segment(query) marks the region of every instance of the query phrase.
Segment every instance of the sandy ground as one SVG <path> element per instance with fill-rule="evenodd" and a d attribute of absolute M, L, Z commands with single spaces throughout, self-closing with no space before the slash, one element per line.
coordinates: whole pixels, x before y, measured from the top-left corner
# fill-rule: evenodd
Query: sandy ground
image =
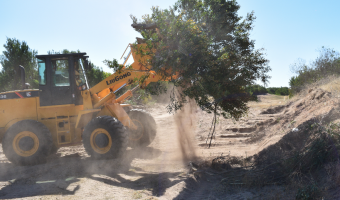
<path fill-rule="evenodd" d="M 28 199 L 287 199 L 294 198 L 288 195 L 284 186 L 271 186 L 260 188 L 245 188 L 220 184 L 221 177 L 213 173 L 207 173 L 203 176 L 194 176 L 189 173 L 188 160 L 184 161 L 177 135 L 177 127 L 173 115 L 166 112 L 166 104 L 156 104 L 147 109 L 155 119 L 157 124 L 157 136 L 155 140 L 149 147 L 141 149 L 129 149 L 124 160 L 94 160 L 89 157 L 82 146 L 62 148 L 44 164 L 33 166 L 16 166 L 7 161 L 0 147 L 0 199 L 13 199 L 17 198 Z M 196 153 L 200 160 L 208 160 L 219 155 L 248 156 L 253 155 L 269 145 L 277 142 L 286 130 L 294 128 L 279 120 L 283 117 L 280 111 L 271 112 L 268 108 L 273 106 L 294 104 L 285 97 L 280 97 L 273 95 L 261 95 L 258 102 L 248 104 L 251 108 L 249 114 L 238 122 L 224 119 L 219 119 L 217 126 L 217 132 L 211 148 L 207 148 L 206 141 L 213 116 L 196 109 L 193 113 L 195 117 L 193 129 L 194 133 L 193 143 Z M 284 116 L 290 116 L 289 112 L 285 112 Z M 302 119 L 295 124 L 302 123 Z"/>

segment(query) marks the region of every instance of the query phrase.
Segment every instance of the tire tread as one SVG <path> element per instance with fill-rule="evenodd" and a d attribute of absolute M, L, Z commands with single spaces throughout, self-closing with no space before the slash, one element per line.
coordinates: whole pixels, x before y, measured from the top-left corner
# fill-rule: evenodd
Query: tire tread
<path fill-rule="evenodd" d="M 127 135 L 124 127 L 121 122 L 117 120 L 117 119 L 110 116 L 100 116 L 91 120 L 87 125 L 84 130 L 83 135 L 83 141 L 84 147 L 86 151 L 90 156 L 95 158 L 98 159 L 110 159 L 114 158 L 123 157 L 127 147 Z M 113 138 L 112 139 L 114 138 L 119 140 L 119 144 L 118 149 L 111 149 L 108 153 L 104 154 L 99 154 L 94 151 L 90 143 L 90 138 L 92 131 L 99 127 L 104 128 L 99 126 L 105 126 L 111 130 L 107 130 Z"/>

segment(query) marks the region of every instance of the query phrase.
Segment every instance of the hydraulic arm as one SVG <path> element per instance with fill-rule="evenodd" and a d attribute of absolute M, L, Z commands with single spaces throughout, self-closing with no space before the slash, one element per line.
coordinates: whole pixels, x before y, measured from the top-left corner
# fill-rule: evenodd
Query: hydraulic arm
<path fill-rule="evenodd" d="M 134 52 L 131 44 L 128 45 L 131 49 L 128 55 L 123 64 L 124 66 L 120 71 L 116 72 L 88 90 L 82 91 L 84 110 L 88 110 L 101 109 L 100 115 L 105 115 L 103 114 L 111 115 L 117 118 L 125 126 L 131 129 L 135 129 L 137 128 L 123 108 L 130 105 L 122 103 L 133 95 L 132 92 L 139 87 L 145 88 L 150 82 L 157 82 L 163 78 L 155 73 L 155 71 L 149 70 L 145 67 L 140 64 L 148 58 L 146 57 L 142 58 Z M 129 90 L 119 97 L 116 97 L 115 92 L 116 91 L 123 87 L 131 84 L 142 78 L 143 82 L 138 84 L 138 86 L 131 90 Z M 125 67 L 126 60 L 128 59 L 131 54 L 134 59 L 134 63 L 128 68 Z"/>

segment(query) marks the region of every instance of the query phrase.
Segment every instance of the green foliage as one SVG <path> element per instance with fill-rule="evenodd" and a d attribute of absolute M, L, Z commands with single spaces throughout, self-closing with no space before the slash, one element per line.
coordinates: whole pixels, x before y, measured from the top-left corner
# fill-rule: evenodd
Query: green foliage
<path fill-rule="evenodd" d="M 119 62 L 115 59 L 111 60 L 113 61 L 108 60 L 104 60 L 103 63 L 109 67 L 111 70 L 112 68 L 114 72 L 121 70 L 124 66 L 117 63 Z"/>
<path fill-rule="evenodd" d="M 256 84 L 255 85 L 247 86 L 245 90 L 246 90 L 246 92 L 252 95 L 264 94 L 266 93 L 278 95 L 289 95 L 290 91 L 291 90 L 287 87 L 271 87 L 267 88 Z"/>
<path fill-rule="evenodd" d="M 256 85 L 247 86 L 245 90 L 247 91 L 245 92 L 252 94 L 250 95 L 255 95 L 268 93 L 267 89 L 265 87 L 255 84 Z"/>
<path fill-rule="evenodd" d="M 0 58 L 0 63 L 2 67 L 0 74 L 0 91 L 4 91 L 17 90 L 22 89 L 21 76 L 20 70 L 18 66 L 20 65 L 25 68 L 25 82 L 30 84 L 34 88 L 38 88 L 38 82 L 37 63 L 35 57 L 37 55 L 37 51 L 30 49 L 26 42 L 22 40 L 22 42 L 17 39 L 13 38 L 7 38 L 6 44 L 4 44 L 5 51 L 1 52 L 4 54 Z"/>
<path fill-rule="evenodd" d="M 172 96 L 172 102 L 168 107 L 170 111 L 180 109 L 185 102 L 185 97 L 193 98 L 201 108 L 207 111 L 213 111 L 224 116 L 238 119 L 246 113 L 248 109 L 246 104 L 252 97 L 245 92 L 244 88 L 248 85 L 254 84 L 257 79 L 267 82 L 270 69 L 267 65 L 268 61 L 264 56 L 261 49 L 255 49 L 253 40 L 249 38 L 255 18 L 254 13 L 250 13 L 243 19 L 237 13 L 240 7 L 236 1 L 206 0 L 202 1 L 192 0 L 179 0 L 174 6 L 163 10 L 153 6 L 151 15 L 144 15 L 140 22 L 136 17 L 131 16 L 134 23 L 148 24 L 154 23 L 158 26 L 157 30 L 138 30 L 146 43 L 146 47 L 140 47 L 136 53 L 142 56 L 152 56 L 142 65 L 149 66 L 165 79 L 177 74 L 179 78 L 172 81 L 176 87 L 180 87 L 182 92 L 178 95 Z"/>
<path fill-rule="evenodd" d="M 289 89 L 288 87 L 271 87 L 267 88 L 268 93 L 278 95 L 289 95 L 290 90 Z"/>
<path fill-rule="evenodd" d="M 328 76 L 333 75 L 340 75 L 340 56 L 339 52 L 329 48 L 322 47 L 319 51 L 319 56 L 312 62 L 308 66 L 302 59 L 298 60 L 295 64 L 291 65 L 291 71 L 297 74 L 297 76 L 294 76 L 290 79 L 289 84 L 293 94 L 300 92 L 303 87 L 308 84 L 314 83 Z"/>
<path fill-rule="evenodd" d="M 297 76 L 292 76 L 294 77 L 291 77 L 289 82 L 290 88 L 291 88 L 295 91 L 293 92 L 300 92 L 301 88 L 299 87 L 303 85 L 303 83 L 301 77 Z"/>
<path fill-rule="evenodd" d="M 167 92 L 167 90 L 168 90 L 170 86 L 169 82 L 165 81 L 159 81 L 157 82 L 152 82 L 145 88 L 146 92 L 152 95 L 156 95 L 158 94 Z"/>
<path fill-rule="evenodd" d="M 92 68 L 86 71 L 87 80 L 88 80 L 89 87 L 93 87 L 94 86 L 112 74 L 105 72 L 102 70 L 103 69 L 91 63 Z"/>

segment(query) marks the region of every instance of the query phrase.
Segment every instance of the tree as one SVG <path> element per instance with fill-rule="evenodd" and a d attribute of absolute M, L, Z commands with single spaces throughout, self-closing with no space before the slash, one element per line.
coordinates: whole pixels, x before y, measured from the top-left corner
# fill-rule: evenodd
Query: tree
<path fill-rule="evenodd" d="M 303 83 L 300 77 L 298 76 L 293 76 L 290 78 L 289 85 L 290 87 L 293 92 L 296 93 L 300 92 L 300 91 L 302 87 Z"/>
<path fill-rule="evenodd" d="M 95 64 L 90 63 L 91 67 L 92 65 L 91 69 L 87 70 L 86 73 L 87 78 L 89 86 L 93 86 L 97 84 L 112 74 L 108 73 L 109 72 L 104 72 L 102 68 L 99 67 L 94 65 Z"/>
<path fill-rule="evenodd" d="M 182 89 L 180 95 L 171 96 L 172 102 L 168 107 L 170 111 L 180 109 L 187 97 L 194 99 L 203 110 L 235 119 L 242 117 L 248 110 L 246 103 L 253 98 L 245 92 L 246 86 L 255 84 L 258 79 L 266 83 L 269 77 L 267 73 L 272 69 L 267 65 L 268 60 L 264 58 L 262 50 L 254 47 L 255 41 L 249 38 L 255 18 L 254 13 L 249 13 L 244 20 L 237 13 L 240 7 L 235 0 L 206 0 L 202 1 L 192 0 L 179 0 L 174 6 L 163 10 L 153 6 L 151 15 L 144 15 L 141 20 L 131 15 L 136 31 L 140 32 L 146 45 L 137 47 L 136 53 L 142 56 L 150 56 L 143 65 L 147 67 L 152 66 L 152 70 L 162 75 L 164 79 L 177 75 L 178 79 L 172 80 L 175 86 Z"/>
<path fill-rule="evenodd" d="M 246 88 L 246 92 L 247 92 L 253 95 L 264 94 L 268 92 L 266 88 L 260 85 L 256 84 L 255 85 L 247 86 Z"/>
<path fill-rule="evenodd" d="M 267 90 L 269 94 L 282 95 L 289 95 L 290 93 L 290 91 L 288 87 L 270 87 L 268 88 L 267 89 Z"/>
<path fill-rule="evenodd" d="M 0 56 L 0 61 L 2 68 L 0 72 L 0 91 L 5 91 L 22 89 L 21 86 L 21 75 L 19 65 L 23 66 L 25 69 L 25 81 L 30 84 L 33 88 L 38 88 L 37 71 L 37 64 L 36 60 L 35 55 L 37 55 L 37 51 L 30 49 L 25 41 L 22 42 L 17 39 L 13 38 L 7 38 L 6 44 L 4 44 L 5 51 L 1 52 L 4 54 Z"/>

